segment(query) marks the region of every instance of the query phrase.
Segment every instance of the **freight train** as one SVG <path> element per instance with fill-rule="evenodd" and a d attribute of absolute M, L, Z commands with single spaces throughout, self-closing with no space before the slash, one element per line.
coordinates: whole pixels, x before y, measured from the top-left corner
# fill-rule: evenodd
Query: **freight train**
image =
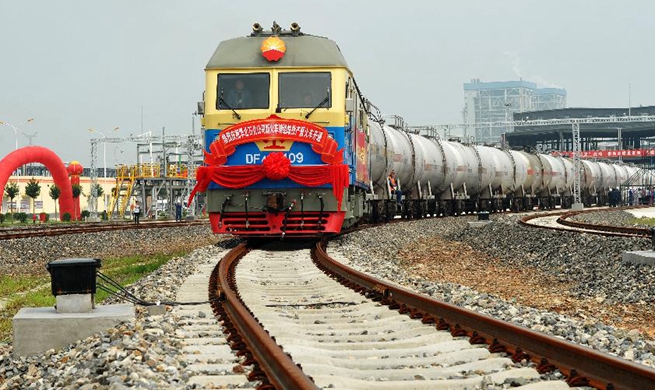
<path fill-rule="evenodd" d="M 363 96 L 337 44 L 328 38 L 305 34 L 295 22 L 285 31 L 276 22 L 269 31 L 254 23 L 251 35 L 221 42 L 207 64 L 204 98 L 198 106 L 205 137 L 205 165 L 197 170 L 197 184 L 192 193 L 205 192 L 206 208 L 214 232 L 253 237 L 311 237 L 338 232 L 365 219 L 376 221 L 392 219 L 399 214 L 406 218 L 451 215 L 480 211 L 550 209 L 558 205 L 564 208 L 571 206 L 574 169 L 572 160 L 562 157 L 465 144 L 421 136 L 402 128 L 390 126 L 370 115 L 371 105 Z M 635 167 L 584 160 L 581 186 L 585 203 L 606 203 L 608 191 L 623 182 L 637 171 Z M 401 197 L 393 193 L 387 177 L 393 169 Z"/>

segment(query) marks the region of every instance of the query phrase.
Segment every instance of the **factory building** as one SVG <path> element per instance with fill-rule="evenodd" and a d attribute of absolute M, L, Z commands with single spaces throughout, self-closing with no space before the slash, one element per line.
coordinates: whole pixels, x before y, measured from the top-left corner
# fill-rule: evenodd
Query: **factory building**
<path fill-rule="evenodd" d="M 531 112 L 533 111 L 558 109 L 566 107 L 566 90 L 558 88 L 538 88 L 536 83 L 524 80 L 499 82 L 482 82 L 478 79 L 474 79 L 469 83 L 464 83 L 465 104 L 463 111 L 464 123 L 471 124 L 502 122 L 511 120 L 515 113 Z M 490 144 L 499 144 L 503 134 L 512 131 L 508 126 L 483 126 L 477 125 L 475 132 L 475 141 Z"/>

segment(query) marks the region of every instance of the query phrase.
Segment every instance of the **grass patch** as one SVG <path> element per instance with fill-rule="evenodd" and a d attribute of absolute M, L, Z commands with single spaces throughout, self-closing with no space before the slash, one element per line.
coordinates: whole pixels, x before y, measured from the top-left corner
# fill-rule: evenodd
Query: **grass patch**
<path fill-rule="evenodd" d="M 45 283 L 49 283 L 50 282 L 48 278 L 44 276 L 38 276 L 20 275 L 12 276 L 2 275 L 0 278 L 0 297 L 4 297 L 11 294 L 30 290 Z"/>
<path fill-rule="evenodd" d="M 0 300 L 4 300 L 5 306 L 0 312 L 0 342 L 9 342 L 11 338 L 12 326 L 11 322 L 14 315 L 23 307 L 50 307 L 55 305 L 55 298 L 51 295 L 49 274 L 36 276 L 0 276 Z M 172 254 L 159 254 L 144 256 L 131 256 L 123 258 L 108 259 L 103 261 L 101 266 L 100 271 L 123 286 L 130 285 L 175 257 L 182 256 L 187 252 L 177 252 Z M 100 303 L 108 297 L 108 293 L 98 289 L 95 297 L 96 303 Z"/>
<path fill-rule="evenodd" d="M 641 217 L 643 218 L 638 218 L 630 219 L 627 223 L 649 226 L 655 226 L 655 218 L 651 218 Z"/>
<path fill-rule="evenodd" d="M 103 262 L 100 271 L 123 286 L 129 285 L 135 282 L 144 276 L 154 271 L 174 257 L 181 255 L 179 254 L 168 255 L 160 254 L 149 256 L 148 257 L 134 256 L 118 259 L 110 259 Z M 96 302 L 100 303 L 110 295 L 106 292 L 98 289 L 96 296 Z"/>

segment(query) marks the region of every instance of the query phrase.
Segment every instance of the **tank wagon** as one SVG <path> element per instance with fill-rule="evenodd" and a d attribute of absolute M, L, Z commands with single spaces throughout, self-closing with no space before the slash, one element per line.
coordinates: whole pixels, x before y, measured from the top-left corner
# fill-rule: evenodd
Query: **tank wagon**
<path fill-rule="evenodd" d="M 221 42 L 205 67 L 205 92 L 198 106 L 205 139 L 205 165 L 197 170 L 197 183 L 189 200 L 199 191 L 206 194 L 206 208 L 214 232 L 256 237 L 310 237 L 338 232 L 365 219 L 376 221 L 394 218 L 398 212 L 405 218 L 450 215 L 479 211 L 528 210 L 534 207 L 549 209 L 559 205 L 566 208 L 572 203 L 573 163 L 568 158 L 459 143 L 425 137 L 371 119 L 368 102 L 364 99 L 338 46 L 328 38 L 304 34 L 295 22 L 285 31 L 276 23 L 266 31 L 256 22 L 250 35 Z M 581 181 L 585 203 L 606 203 L 608 190 L 626 180 L 637 168 L 584 160 Z M 402 198 L 399 203 L 391 191 L 387 177 L 391 170 L 395 171 Z"/>
<path fill-rule="evenodd" d="M 511 150 L 503 150 L 488 146 L 470 145 L 421 136 L 389 126 L 371 121 L 369 125 L 370 135 L 370 164 L 374 190 L 370 213 L 376 218 L 390 218 L 400 209 L 404 217 L 422 217 L 428 215 L 454 215 L 476 211 L 531 210 L 535 207 L 551 209 L 558 205 L 568 209 L 573 201 L 574 163 L 571 159 L 565 157 Z M 638 171 L 638 167 L 583 160 L 581 176 L 581 195 L 586 206 L 607 204 L 609 190 L 617 187 Z M 402 207 L 390 203 L 391 198 L 386 177 L 391 170 L 395 171 L 403 196 Z"/>

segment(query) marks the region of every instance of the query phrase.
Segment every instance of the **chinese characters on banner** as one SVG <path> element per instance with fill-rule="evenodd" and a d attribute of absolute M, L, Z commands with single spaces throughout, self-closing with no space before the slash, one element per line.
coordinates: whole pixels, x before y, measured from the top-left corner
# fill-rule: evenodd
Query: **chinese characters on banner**
<path fill-rule="evenodd" d="M 648 157 L 655 156 L 655 149 L 630 149 L 628 150 L 599 150 L 581 151 L 579 155 L 582 158 L 616 158 L 620 157 L 635 158 Z M 566 152 L 553 152 L 552 155 L 561 155 L 567 157 L 573 157 L 573 152 L 568 151 Z"/>

